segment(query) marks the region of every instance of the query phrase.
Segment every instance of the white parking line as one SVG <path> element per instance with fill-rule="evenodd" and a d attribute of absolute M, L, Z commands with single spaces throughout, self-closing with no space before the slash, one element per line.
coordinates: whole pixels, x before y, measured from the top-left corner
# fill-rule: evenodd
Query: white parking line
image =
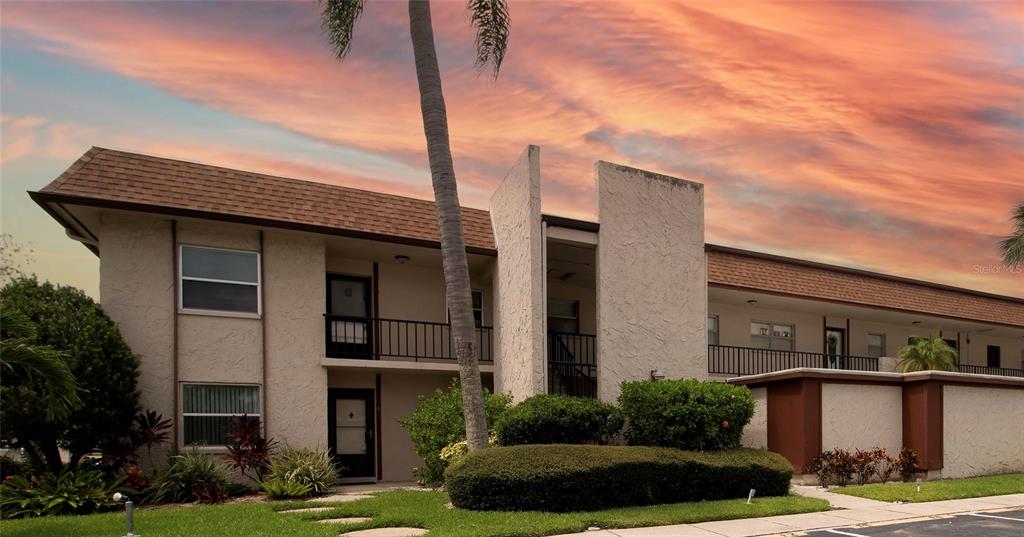
<path fill-rule="evenodd" d="M 823 531 L 827 532 L 850 537 L 870 537 L 865 535 L 861 534 L 846 532 L 838 530 L 831 529 L 827 529 Z"/>
<path fill-rule="evenodd" d="M 1024 519 L 1020 518 L 1016 518 L 985 514 L 979 513 L 966 513 L 971 516 L 988 518 L 1006 520 L 1020 522 L 1024 522 Z"/>

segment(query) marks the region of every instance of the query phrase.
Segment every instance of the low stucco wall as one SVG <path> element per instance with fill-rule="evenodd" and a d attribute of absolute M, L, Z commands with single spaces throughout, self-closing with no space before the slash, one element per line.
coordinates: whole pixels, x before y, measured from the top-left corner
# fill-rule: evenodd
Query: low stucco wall
<path fill-rule="evenodd" d="M 755 402 L 754 414 L 750 422 L 744 429 L 741 443 L 744 447 L 757 448 L 767 448 L 768 425 L 767 404 L 767 388 L 760 387 L 751 389 Z"/>
<path fill-rule="evenodd" d="M 648 379 L 652 370 L 661 370 L 670 378 L 707 378 L 707 286 L 704 239 L 703 185 L 606 162 L 597 162 L 596 169 L 600 234 L 597 261 L 598 397 L 609 402 L 618 396 L 622 381 Z"/>
<path fill-rule="evenodd" d="M 876 447 L 883 447 L 890 453 L 898 453 L 902 447 L 902 391 L 900 385 L 876 385 L 825 383 L 821 389 L 822 450 L 840 448 L 852 451 L 856 449 L 867 450 Z"/>
<path fill-rule="evenodd" d="M 497 358 L 495 362 L 495 386 L 498 391 L 510 393 L 518 400 L 546 391 L 546 370 L 545 363 L 543 247 L 541 221 L 539 147 L 529 145 L 490 199 L 490 209 L 493 232 L 498 254 L 493 286 L 495 321 L 495 341 Z"/>
<path fill-rule="evenodd" d="M 947 385 L 943 387 L 943 459 L 942 478 L 952 478 L 1024 471 L 1024 418 L 1021 414 L 1024 409 L 1024 389 L 1006 389 L 983 387 Z"/>

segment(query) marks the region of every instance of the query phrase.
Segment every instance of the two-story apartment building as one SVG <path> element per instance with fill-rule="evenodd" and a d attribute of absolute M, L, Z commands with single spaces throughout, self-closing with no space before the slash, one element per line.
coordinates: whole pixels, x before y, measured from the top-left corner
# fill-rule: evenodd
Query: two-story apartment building
<path fill-rule="evenodd" d="M 435 213 L 429 201 L 93 147 L 33 199 L 100 259 L 100 301 L 141 360 L 140 383 L 143 405 L 173 417 L 176 445 L 220 446 L 232 414 L 260 415 L 270 436 L 295 445 L 329 447 L 345 466 L 348 480 L 406 480 L 418 462 L 407 433 L 397 423 L 415 407 L 418 397 L 449 385 L 457 369 L 451 347 Z M 539 149 L 530 146 L 494 193 L 488 210 L 462 209 L 484 384 L 520 399 L 539 393 L 561 393 L 614 399 L 622 380 L 666 377 L 723 378 L 799 367 L 886 370 L 907 338 L 937 330 L 961 352 L 961 368 L 968 372 L 1024 376 L 1024 300 L 861 271 L 704 244 L 703 185 L 608 163 L 597 162 L 598 219 L 590 223 L 541 213 Z"/>

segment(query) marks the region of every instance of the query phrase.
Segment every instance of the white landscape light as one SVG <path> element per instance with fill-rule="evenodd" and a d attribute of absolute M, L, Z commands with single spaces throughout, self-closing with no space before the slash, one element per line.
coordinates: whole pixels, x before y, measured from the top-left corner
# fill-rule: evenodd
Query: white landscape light
<path fill-rule="evenodd" d="M 119 492 L 115 492 L 111 498 L 116 502 L 125 501 L 126 523 L 126 532 L 125 537 L 138 537 L 134 534 L 133 511 L 133 503 L 129 497 Z"/>
<path fill-rule="evenodd" d="M 750 489 L 747 502 L 748 505 L 752 503 L 752 500 L 755 494 L 755 489 Z"/>

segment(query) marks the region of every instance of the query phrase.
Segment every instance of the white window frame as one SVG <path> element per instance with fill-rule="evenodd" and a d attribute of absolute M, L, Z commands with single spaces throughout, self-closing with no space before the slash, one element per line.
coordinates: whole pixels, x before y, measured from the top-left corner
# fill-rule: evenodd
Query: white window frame
<path fill-rule="evenodd" d="M 708 345 L 720 345 L 720 322 L 719 315 L 708 315 L 708 320 L 715 319 L 715 328 L 714 332 L 715 336 L 715 342 L 711 343 L 710 339 L 710 335 L 712 332 L 708 327 Z"/>
<path fill-rule="evenodd" d="M 222 445 L 186 445 L 184 441 L 185 425 L 185 417 L 234 417 L 239 416 L 243 414 L 200 413 L 184 413 L 184 386 L 189 385 L 218 386 L 245 387 L 257 387 L 257 400 L 259 407 L 259 413 L 253 414 L 245 414 L 246 416 L 259 418 L 262 427 L 263 400 L 262 385 L 257 383 L 202 382 L 196 381 L 180 381 L 178 389 L 178 414 L 180 421 L 177 442 L 179 449 L 190 448 L 196 448 L 200 450 L 220 451 L 226 449 L 226 442 Z"/>
<path fill-rule="evenodd" d="M 769 325 L 769 334 L 765 336 L 758 335 L 758 337 L 767 337 L 769 340 L 769 344 L 768 348 L 763 350 L 773 350 L 783 352 L 796 352 L 796 327 L 795 323 L 782 322 L 759 320 L 755 319 L 750 321 L 750 324 L 765 324 Z M 787 350 L 781 349 L 772 349 L 772 343 L 775 339 L 784 340 L 790 340 L 792 343 L 791 348 Z M 791 337 L 787 338 L 780 336 L 775 336 L 773 328 L 776 325 L 781 326 L 785 326 L 790 328 Z M 754 334 L 750 332 L 750 346 L 754 349 L 753 340 Z"/>
<path fill-rule="evenodd" d="M 872 346 L 870 342 L 870 336 L 879 336 L 881 339 L 881 353 L 878 357 L 885 357 L 887 352 L 887 338 L 885 333 L 875 332 L 869 332 L 867 335 L 868 339 L 867 344 L 868 354 L 870 357 L 870 350 Z"/>
<path fill-rule="evenodd" d="M 262 267 L 261 252 L 250 250 L 223 248 L 181 243 L 178 246 L 178 262 L 177 273 L 178 283 L 178 311 L 186 313 L 212 313 L 217 315 L 230 316 L 250 317 L 254 316 L 258 317 L 262 316 Z M 250 254 L 255 254 L 257 267 L 257 283 L 239 281 L 183 276 L 183 266 L 184 248 L 199 249 Z M 250 312 L 195 308 L 186 308 L 183 301 L 184 285 L 184 280 L 255 286 L 257 294 L 257 312 Z"/>

